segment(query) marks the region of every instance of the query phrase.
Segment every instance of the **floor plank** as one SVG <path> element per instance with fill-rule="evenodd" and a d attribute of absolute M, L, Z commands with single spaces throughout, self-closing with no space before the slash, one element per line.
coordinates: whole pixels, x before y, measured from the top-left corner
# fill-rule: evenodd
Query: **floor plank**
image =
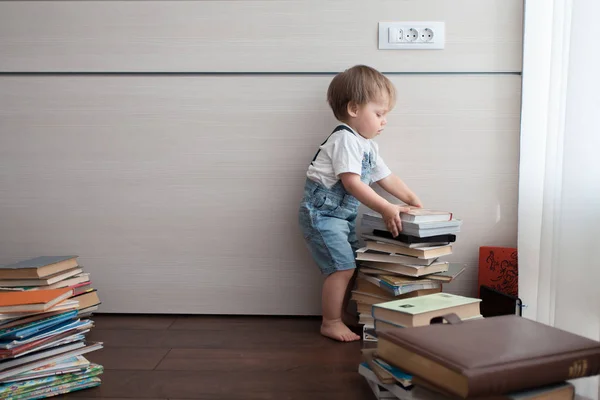
<path fill-rule="evenodd" d="M 305 399 L 325 398 L 332 399 L 369 399 L 370 389 L 364 380 L 356 371 L 340 372 L 325 374 L 316 371 L 312 374 L 308 371 L 262 372 L 246 371 L 242 372 L 146 371 L 124 371 L 108 370 L 103 374 L 101 386 L 86 391 L 87 397 L 105 397 L 110 398 L 129 397 L 183 399 L 278 399 L 282 398 Z"/>
<path fill-rule="evenodd" d="M 88 334 L 89 340 L 104 342 L 106 347 L 142 347 L 165 348 L 219 348 L 242 349 L 252 348 L 273 349 L 284 349 L 291 346 L 306 348 L 319 348 L 344 345 L 319 335 L 318 330 L 308 332 L 300 331 L 278 332 L 265 325 L 264 327 L 241 331 L 228 329 L 220 330 L 216 329 L 212 330 L 193 331 L 183 330 L 116 330 L 94 329 Z"/>
<path fill-rule="evenodd" d="M 260 400 L 339 400 L 355 400 L 372 399 L 373 395 L 365 381 L 357 372 L 362 344 L 358 342 L 340 343 L 319 335 L 319 318 L 238 316 L 163 316 L 106 315 L 99 314 L 92 317 L 96 325 L 88 335 L 88 340 L 104 342 L 105 349 L 86 355 L 89 360 L 102 364 L 105 369 L 100 387 L 81 391 L 57 398 L 75 399 L 146 400 L 184 400 L 197 399 L 216 400 L 237 399 Z"/>
<path fill-rule="evenodd" d="M 318 331 L 321 322 L 321 318 L 311 317 L 276 317 L 266 316 L 262 317 L 250 316 L 179 316 L 174 322 L 169 329 L 174 330 L 226 330 L 230 329 L 241 330 L 257 330 L 257 321 L 261 321 L 260 324 L 266 324 L 271 329 L 278 332 L 288 332 L 292 331 L 313 332 Z"/>
<path fill-rule="evenodd" d="M 105 369 L 130 370 L 154 370 L 171 349 L 165 348 L 122 348 L 106 347 L 102 349 L 88 354 L 86 357 L 89 361 L 102 365 Z"/>
<path fill-rule="evenodd" d="M 162 330 L 167 329 L 177 320 L 178 316 L 150 315 L 134 315 L 112 314 L 99 314 L 92 317 L 95 322 L 96 329 L 134 329 L 157 330 Z"/>
<path fill-rule="evenodd" d="M 251 349 L 247 350 L 217 349 L 173 349 L 160 363 L 156 369 L 161 370 L 207 371 L 220 372 L 250 371 L 257 372 L 299 370 L 327 372 L 342 371 L 356 371 L 360 360 L 360 348 L 351 344 L 346 348 L 325 348 L 317 352 L 298 351 L 297 349 L 283 349 L 279 351 Z"/>

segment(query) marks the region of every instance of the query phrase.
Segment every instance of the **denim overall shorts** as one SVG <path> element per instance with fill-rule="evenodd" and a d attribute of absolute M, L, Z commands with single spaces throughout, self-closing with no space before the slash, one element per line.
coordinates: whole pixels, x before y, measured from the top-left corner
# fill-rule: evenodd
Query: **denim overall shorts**
<path fill-rule="evenodd" d="M 327 276 L 337 271 L 352 269 L 356 268 L 355 256 L 358 245 L 356 230 L 356 223 L 358 208 L 360 204 L 356 198 L 346 191 L 340 179 L 330 189 L 307 178 L 306 180 L 303 198 L 300 204 L 299 213 L 299 223 L 306 243 L 313 258 L 323 274 Z M 371 153 L 364 152 L 361 171 L 361 181 L 370 185 L 370 178 L 373 162 Z M 347 134 L 358 134 L 351 131 L 349 127 L 340 124 L 332 133 L 342 130 Z M 318 156 L 320 149 L 313 159 L 313 163 Z"/>

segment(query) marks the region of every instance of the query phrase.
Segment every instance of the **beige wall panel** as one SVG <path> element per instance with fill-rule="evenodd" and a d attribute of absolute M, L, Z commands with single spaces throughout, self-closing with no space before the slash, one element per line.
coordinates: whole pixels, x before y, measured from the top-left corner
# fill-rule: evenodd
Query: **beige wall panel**
<path fill-rule="evenodd" d="M 387 72 L 411 71 L 510 72 L 521 71 L 523 0 L 407 0 L 341 1 L 303 0 L 298 1 L 0 1 L 0 71 L 7 72 L 323 72 L 340 71 L 354 64 L 368 64 Z M 418 50 L 390 51 L 377 49 L 378 21 L 444 21 L 446 25 L 446 46 L 444 50 Z"/>
<path fill-rule="evenodd" d="M 321 277 L 308 255 L 297 226 L 296 209 L 302 192 L 305 170 L 319 144 L 335 124 L 323 97 L 331 76 L 190 76 L 186 77 L 108 76 L 3 76 L 0 85 L 0 264 L 42 254 L 78 254 L 101 296 L 103 312 L 280 314 L 319 314 Z M 446 286 L 450 292 L 474 295 L 478 246 L 486 244 L 516 245 L 519 102 L 520 76 L 397 75 L 391 77 L 400 92 L 398 104 L 390 116 L 387 129 L 378 140 L 387 163 L 419 193 L 426 206 L 452 210 L 465 222 L 450 260 L 468 264 L 469 270 L 456 282 Z"/>

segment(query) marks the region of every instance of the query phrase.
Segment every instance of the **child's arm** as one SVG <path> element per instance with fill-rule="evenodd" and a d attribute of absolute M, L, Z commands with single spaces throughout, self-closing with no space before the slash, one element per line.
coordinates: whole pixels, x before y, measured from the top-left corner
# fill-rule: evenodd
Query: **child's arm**
<path fill-rule="evenodd" d="M 392 173 L 386 177 L 376 182 L 383 188 L 383 189 L 392 195 L 405 203 L 409 205 L 418 207 L 422 207 L 422 203 L 416 194 L 411 190 L 408 187 L 399 177 Z"/>
<path fill-rule="evenodd" d="M 391 203 L 377 193 L 368 185 L 362 182 L 359 175 L 352 173 L 343 173 L 339 175 L 345 189 L 355 197 L 363 204 L 373 210 L 381 214 L 388 230 L 396 237 L 402 229 L 402 225 L 399 213 L 404 211 L 408 211 L 408 207 Z"/>

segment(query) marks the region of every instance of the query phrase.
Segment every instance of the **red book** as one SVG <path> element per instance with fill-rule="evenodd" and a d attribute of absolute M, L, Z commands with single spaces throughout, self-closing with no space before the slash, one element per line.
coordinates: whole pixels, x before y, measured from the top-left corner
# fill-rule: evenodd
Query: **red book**
<path fill-rule="evenodd" d="M 485 285 L 509 295 L 518 296 L 518 254 L 516 248 L 488 246 L 483 246 L 479 248 L 479 264 L 478 287 Z"/>

